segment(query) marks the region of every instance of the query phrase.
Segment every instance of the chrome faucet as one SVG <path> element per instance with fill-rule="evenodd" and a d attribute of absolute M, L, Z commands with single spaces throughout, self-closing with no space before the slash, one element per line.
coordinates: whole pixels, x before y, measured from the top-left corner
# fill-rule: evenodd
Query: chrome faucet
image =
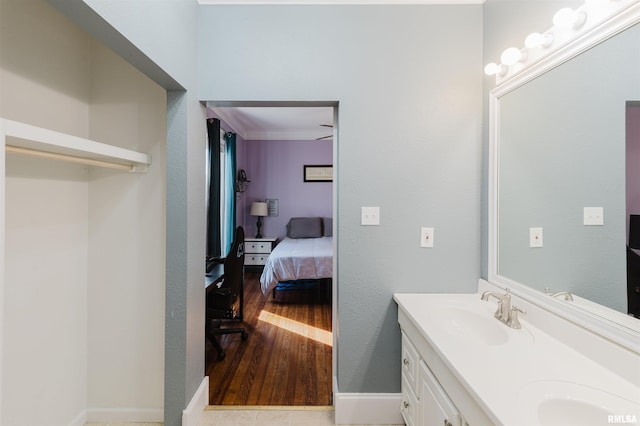
<path fill-rule="evenodd" d="M 505 295 L 490 291 L 486 291 L 481 295 L 481 300 L 488 301 L 491 296 L 498 300 L 498 307 L 494 315 L 494 317 L 502 322 L 511 328 L 520 329 L 521 325 L 518 318 L 518 313 L 526 314 L 526 312 L 519 308 L 511 305 L 511 296 L 507 287 Z"/>
<path fill-rule="evenodd" d="M 507 318 L 509 314 L 511 307 L 511 296 L 507 290 L 507 294 L 501 294 L 494 292 L 490 291 L 486 291 L 481 295 L 481 300 L 488 301 L 490 297 L 495 297 L 498 301 L 498 306 L 496 311 L 494 317 L 499 320 L 506 323 Z"/>

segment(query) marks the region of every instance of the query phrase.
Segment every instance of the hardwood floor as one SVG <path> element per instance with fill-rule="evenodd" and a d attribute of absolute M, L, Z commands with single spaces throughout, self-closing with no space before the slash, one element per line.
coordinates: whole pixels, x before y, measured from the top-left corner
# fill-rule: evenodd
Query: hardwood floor
<path fill-rule="evenodd" d="M 216 361 L 217 352 L 207 342 L 206 373 L 210 378 L 210 405 L 265 405 L 294 406 L 299 405 L 316 406 L 331 405 L 332 348 L 331 323 L 331 303 L 276 303 L 261 293 L 258 273 L 248 271 L 245 275 L 245 290 L 244 325 L 249 335 L 248 340 L 242 341 L 239 334 L 217 336 L 227 355 L 223 361 Z M 237 326 L 237 323 L 229 323 L 222 326 Z"/>

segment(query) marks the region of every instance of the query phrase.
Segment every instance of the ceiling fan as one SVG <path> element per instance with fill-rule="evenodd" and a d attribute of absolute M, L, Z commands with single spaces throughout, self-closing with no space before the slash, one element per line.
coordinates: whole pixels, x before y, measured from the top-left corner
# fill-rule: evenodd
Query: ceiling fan
<path fill-rule="evenodd" d="M 333 134 L 331 134 L 329 135 L 317 138 L 315 139 L 317 140 L 321 140 L 331 138 L 333 137 Z M 319 126 L 324 127 L 331 128 L 331 130 L 334 126 L 330 124 L 322 124 Z"/>

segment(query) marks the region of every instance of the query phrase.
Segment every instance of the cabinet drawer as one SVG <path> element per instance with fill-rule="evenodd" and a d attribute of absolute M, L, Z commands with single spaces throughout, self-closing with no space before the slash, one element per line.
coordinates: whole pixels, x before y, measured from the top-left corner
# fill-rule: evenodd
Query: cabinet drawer
<path fill-rule="evenodd" d="M 270 242 L 246 242 L 245 245 L 245 253 L 270 253 L 272 249 L 271 244 Z"/>
<path fill-rule="evenodd" d="M 407 336 L 403 332 L 402 337 L 402 373 L 406 378 L 410 386 L 415 390 L 416 388 L 420 357 L 417 350 Z"/>
<path fill-rule="evenodd" d="M 251 254 L 245 253 L 245 265 L 265 265 L 268 257 L 270 255 L 266 254 Z"/>
<path fill-rule="evenodd" d="M 412 387 L 407 383 L 406 376 L 403 375 L 402 380 L 402 398 L 400 410 L 403 418 L 405 422 L 406 426 L 417 426 L 419 425 L 417 417 L 418 413 L 418 399 Z"/>

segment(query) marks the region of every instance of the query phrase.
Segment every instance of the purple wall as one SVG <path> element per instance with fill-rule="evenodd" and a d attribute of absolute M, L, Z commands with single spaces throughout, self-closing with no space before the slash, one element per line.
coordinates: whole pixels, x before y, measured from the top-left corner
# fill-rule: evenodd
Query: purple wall
<path fill-rule="evenodd" d="M 640 118 L 640 105 L 636 106 L 630 106 L 626 108 L 626 185 L 627 219 L 627 242 L 628 240 L 628 228 L 629 214 L 640 214 Z"/>
<path fill-rule="evenodd" d="M 251 202 L 269 199 L 279 199 L 279 215 L 263 218 L 262 235 L 268 237 L 276 237 L 283 238 L 286 234 L 286 224 L 291 217 L 317 216 L 332 217 L 333 207 L 332 182 L 303 182 L 303 166 L 333 164 L 333 141 L 327 141 L 244 141 L 245 170 L 251 182 L 247 190 L 242 196 L 245 202 L 244 213 L 245 232 L 247 236 L 254 236 L 256 232 L 256 218 L 249 215 Z"/>

